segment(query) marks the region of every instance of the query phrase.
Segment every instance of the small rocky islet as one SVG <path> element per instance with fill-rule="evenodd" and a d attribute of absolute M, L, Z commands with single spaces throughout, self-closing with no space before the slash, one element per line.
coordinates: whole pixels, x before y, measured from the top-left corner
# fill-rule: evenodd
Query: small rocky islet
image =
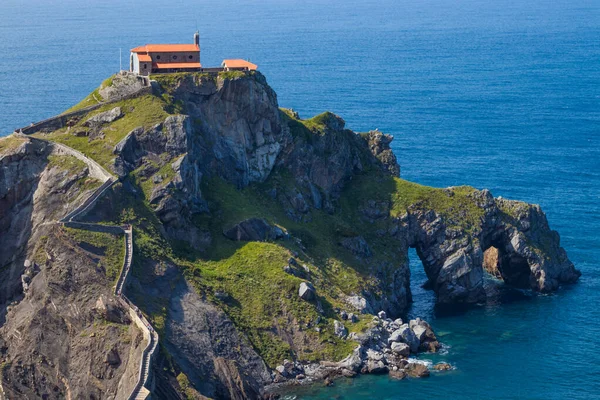
<path fill-rule="evenodd" d="M 441 344 L 426 320 L 401 320 L 412 300 L 408 250 L 415 247 L 439 304 L 478 304 L 486 300 L 486 275 L 492 275 L 512 287 L 547 293 L 580 277 L 538 205 L 495 197 L 488 191 L 465 186 L 438 189 L 400 179 L 400 163 L 390 148 L 392 137 L 377 130 L 358 134 L 346 128 L 343 119 L 329 112 L 305 120 L 292 110 L 280 108 L 276 95 L 260 72 L 153 74 L 150 79 L 125 72 L 110 78 L 79 105 L 63 114 L 0 140 L 0 283 L 0 363 L 0 389 L 29 398 L 114 398 L 136 386 L 145 339 L 111 290 L 123 263 L 123 238 L 117 234 L 85 231 L 57 223 L 102 188 L 102 169 L 115 180 L 82 215 L 81 223 L 133 227 L 134 262 L 125 292 L 160 335 L 160 350 L 152 360 L 148 390 L 158 397 L 268 399 L 281 385 L 321 381 L 330 383 L 337 377 L 368 373 L 388 373 L 395 378 L 428 376 L 430 370 L 410 356 L 439 350 Z M 453 367 L 442 362 L 432 368 L 443 371 Z"/>

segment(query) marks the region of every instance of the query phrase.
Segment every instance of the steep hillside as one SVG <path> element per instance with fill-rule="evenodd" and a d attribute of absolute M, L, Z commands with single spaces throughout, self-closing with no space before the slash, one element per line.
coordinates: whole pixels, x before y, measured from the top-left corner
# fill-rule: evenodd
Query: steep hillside
<path fill-rule="evenodd" d="M 127 288 L 131 298 L 150 318 L 161 337 L 161 370 L 156 381 L 156 393 L 184 393 L 219 398 L 259 398 L 269 383 L 327 376 L 332 373 L 352 375 L 357 372 L 412 371 L 404 362 L 409 352 L 436 350 L 440 346 L 425 321 L 411 321 L 409 326 L 388 318 L 402 317 L 411 301 L 408 248 L 416 248 L 439 303 L 476 303 L 485 301 L 483 255 L 489 248 L 498 252 L 492 267 L 507 284 L 544 292 L 554 290 L 561 284 L 577 281 L 579 274 L 567 257 L 539 206 L 492 197 L 490 193 L 465 186 L 443 189 L 422 186 L 399 178 L 400 168 L 389 145 L 393 137 L 374 131 L 358 134 L 347 129 L 342 118 L 328 112 L 303 120 L 293 110 L 279 109 L 276 95 L 259 72 L 214 74 L 188 74 L 153 75 L 152 92 L 105 104 L 70 119 L 61 129 L 34 133 L 37 137 L 71 146 L 110 170 L 121 179 L 87 216 L 87 221 L 134 225 L 135 258 L 133 283 Z M 106 81 L 99 93 L 136 93 L 128 84 L 140 84 L 125 73 Z M 414 347 L 405 337 L 406 349 L 395 345 L 394 334 L 405 329 L 422 333 Z M 5 141 L 6 160 L 19 154 L 15 137 Z M 19 202 L 6 192 L 9 187 L 0 183 L 0 201 Z M 20 221 L 18 206 L 2 218 Z M 8 223 L 24 237 L 31 236 L 24 226 Z M 381 353 L 381 346 L 396 350 Z"/>
<path fill-rule="evenodd" d="M 141 333 L 112 295 L 112 288 L 123 258 L 123 238 L 100 233 L 92 234 L 63 228 L 55 222 L 69 213 L 102 183 L 84 162 L 45 143 L 14 137 L 0 140 L 0 250 L 0 273 L 2 285 L 0 292 L 0 363 L 0 395 L 9 399 L 42 398 L 50 399 L 69 398 L 102 398 L 114 396 L 119 391 L 130 392 L 136 382 L 140 357 L 145 343 Z"/>

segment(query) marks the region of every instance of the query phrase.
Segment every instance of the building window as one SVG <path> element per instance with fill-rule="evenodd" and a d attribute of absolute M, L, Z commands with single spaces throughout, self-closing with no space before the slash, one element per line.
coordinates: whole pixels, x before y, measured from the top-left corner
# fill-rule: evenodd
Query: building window
<path fill-rule="evenodd" d="M 192 57 L 194 56 L 190 55 L 188 57 L 190 60 L 194 58 Z"/>
<path fill-rule="evenodd" d="M 160 57 L 162 56 L 158 55 L 157 54 L 156 59 L 160 60 L 162 58 Z"/>
<path fill-rule="evenodd" d="M 177 55 L 173 55 L 173 59 L 176 60 L 177 59 Z"/>
<path fill-rule="evenodd" d="M 147 69 L 147 64 L 144 64 L 143 67 L 143 69 Z"/>

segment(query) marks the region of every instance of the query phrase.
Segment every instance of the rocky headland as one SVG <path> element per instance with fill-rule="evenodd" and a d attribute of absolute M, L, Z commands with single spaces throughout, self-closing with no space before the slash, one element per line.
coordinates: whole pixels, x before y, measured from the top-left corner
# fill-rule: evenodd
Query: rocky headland
<path fill-rule="evenodd" d="M 268 398 L 277 385 L 330 380 L 359 373 L 388 373 L 396 378 L 429 376 L 429 369 L 411 357 L 421 352 L 436 352 L 441 345 L 430 325 L 421 319 L 403 321 L 411 300 L 408 248 L 415 248 L 439 304 L 476 304 L 486 302 L 486 281 L 492 277 L 506 285 L 547 293 L 580 277 L 539 206 L 492 196 L 491 192 L 466 186 L 441 189 L 423 186 L 401 179 L 399 163 L 390 148 L 391 136 L 375 131 L 359 134 L 347 129 L 342 118 L 327 112 L 305 120 L 292 110 L 279 108 L 276 95 L 259 72 L 155 75 L 150 83 L 126 72 L 116 75 L 60 119 L 25 129 L 28 137 L 16 134 L 0 140 L 0 275 L 3 289 L 0 293 L 0 394 L 8 398 L 118 398 L 135 384 L 143 345 L 141 335 L 111 292 L 123 258 L 122 237 L 67 228 L 55 222 L 74 209 L 101 185 L 95 172 L 75 157 L 54 150 L 57 142 L 92 158 L 119 179 L 83 217 L 89 223 L 133 225 L 135 259 L 126 294 L 146 315 L 160 335 L 160 351 L 152 366 L 151 396 L 158 398 Z M 440 363 L 438 370 L 452 368 Z"/>

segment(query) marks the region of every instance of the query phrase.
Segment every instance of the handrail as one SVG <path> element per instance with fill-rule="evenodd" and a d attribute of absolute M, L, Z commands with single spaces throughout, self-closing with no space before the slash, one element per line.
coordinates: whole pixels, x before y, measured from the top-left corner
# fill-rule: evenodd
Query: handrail
<path fill-rule="evenodd" d="M 127 398 L 131 400 L 136 399 L 145 399 L 148 393 L 143 393 L 142 389 L 146 387 L 150 380 L 150 368 L 159 340 L 159 336 L 150 323 L 135 304 L 128 299 L 123 292 L 131 267 L 133 259 L 133 225 L 116 226 L 82 222 L 75 222 L 75 219 L 81 216 L 91 209 L 106 191 L 119 181 L 95 161 L 74 149 L 62 144 L 57 144 L 80 154 L 88 166 L 93 165 L 106 173 L 110 177 L 76 208 L 58 221 L 64 226 L 75 225 L 80 229 L 113 231 L 120 230 L 125 236 L 125 254 L 122 268 L 114 288 L 114 294 L 117 298 L 129 311 L 132 318 L 137 319 L 140 327 L 148 337 L 148 343 L 142 354 L 142 358 L 138 374 L 138 380 L 132 391 Z M 57 143 L 44 139 L 27 137 L 30 141 L 37 140 L 56 147 Z M 21 133 L 17 136 L 26 136 Z"/>

